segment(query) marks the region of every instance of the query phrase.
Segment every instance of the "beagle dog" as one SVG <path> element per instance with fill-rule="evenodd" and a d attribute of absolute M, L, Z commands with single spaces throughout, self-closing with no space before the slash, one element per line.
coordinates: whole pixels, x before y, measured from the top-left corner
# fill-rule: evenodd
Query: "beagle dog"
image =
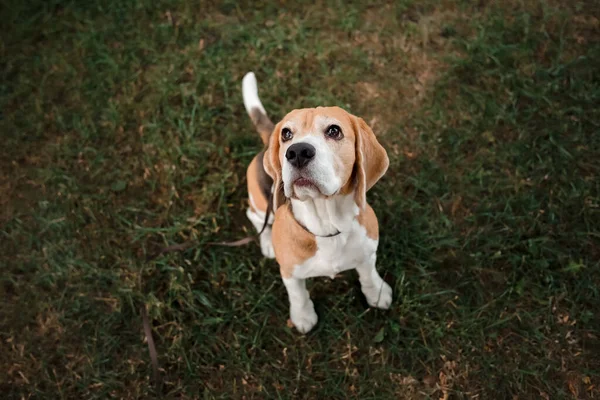
<path fill-rule="evenodd" d="M 343 270 L 357 269 L 362 290 L 370 306 L 385 309 L 389 308 L 392 300 L 392 289 L 380 276 L 376 269 L 376 252 L 378 245 L 378 223 L 375 213 L 366 200 L 366 193 L 385 173 L 389 164 L 387 153 L 364 120 L 349 113 L 338 107 L 321 107 L 292 110 L 276 126 L 271 122 L 259 98 L 255 74 L 249 71 L 243 79 L 242 86 L 244 105 L 267 148 L 253 159 L 247 170 L 249 205 L 247 216 L 260 234 L 260 244 L 263 255 L 277 260 L 290 303 L 290 319 L 299 332 L 307 333 L 316 325 L 318 318 L 306 287 L 306 278 L 325 276 L 333 278 Z"/>

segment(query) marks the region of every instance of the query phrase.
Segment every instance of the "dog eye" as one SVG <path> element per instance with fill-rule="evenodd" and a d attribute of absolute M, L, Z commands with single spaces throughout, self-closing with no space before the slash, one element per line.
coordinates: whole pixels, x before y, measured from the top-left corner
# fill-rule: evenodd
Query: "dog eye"
<path fill-rule="evenodd" d="M 332 125 L 327 128 L 327 129 L 325 133 L 327 137 L 337 140 L 340 140 L 343 136 L 342 132 L 340 127 L 336 125 Z"/>
<path fill-rule="evenodd" d="M 281 132 L 282 141 L 284 142 L 292 139 L 293 137 L 293 135 L 290 129 L 287 128 L 283 128 Z"/>

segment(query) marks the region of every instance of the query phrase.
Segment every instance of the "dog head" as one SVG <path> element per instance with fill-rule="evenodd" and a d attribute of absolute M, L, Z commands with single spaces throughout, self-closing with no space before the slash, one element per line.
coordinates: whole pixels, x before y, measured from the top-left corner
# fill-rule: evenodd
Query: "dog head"
<path fill-rule="evenodd" d="M 294 110 L 284 117 L 274 128 L 264 160 L 265 171 L 274 179 L 274 210 L 285 202 L 285 198 L 295 198 L 303 201 L 310 198 L 329 197 L 339 194 L 348 194 L 354 191 L 356 204 L 362 209 L 366 204 L 366 192 L 381 178 L 388 168 L 389 160 L 385 149 L 380 145 L 371 129 L 363 119 L 350 114 L 338 107 L 320 107 L 316 108 Z"/>

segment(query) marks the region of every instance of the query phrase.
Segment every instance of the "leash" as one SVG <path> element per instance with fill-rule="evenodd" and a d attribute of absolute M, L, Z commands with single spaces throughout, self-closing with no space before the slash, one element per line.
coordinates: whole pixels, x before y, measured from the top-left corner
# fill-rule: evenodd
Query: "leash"
<path fill-rule="evenodd" d="M 159 388 L 161 383 L 159 371 L 158 355 L 152 333 L 152 331 L 147 312 L 147 308 L 145 304 L 141 306 L 140 311 L 142 318 L 143 328 L 147 343 L 150 356 L 153 373 L 153 381 L 157 389 Z M 208 246 L 239 247 L 247 244 L 259 238 L 268 225 L 268 219 L 272 212 L 272 193 L 269 193 L 266 212 L 262 228 L 258 233 L 238 240 L 229 242 L 225 241 L 221 242 L 209 242 L 204 245 Z M 167 246 L 162 248 L 155 254 L 147 258 L 148 262 L 166 253 L 178 251 L 184 251 L 198 243 L 195 241 L 188 241 L 183 243 Z"/>
<path fill-rule="evenodd" d="M 152 332 L 147 313 L 147 309 L 145 304 L 141 306 L 140 310 L 142 317 L 143 327 L 150 355 L 152 368 L 153 372 L 153 381 L 156 388 L 158 390 L 160 383 L 159 367 L 157 353 L 153 337 Z"/>
<path fill-rule="evenodd" d="M 268 225 L 268 220 L 270 215 L 272 211 L 272 202 L 273 194 L 274 193 L 270 192 L 268 197 L 267 204 L 267 208 L 265 212 L 265 216 L 261 230 L 257 234 L 249 236 L 239 240 L 230 242 L 210 242 L 206 245 L 213 246 L 238 247 L 245 245 L 255 240 L 257 240 L 264 231 Z"/>
<path fill-rule="evenodd" d="M 272 200 L 273 194 L 270 192 L 268 199 L 268 206 L 266 210 L 262 228 L 257 234 L 248 236 L 244 238 L 234 241 L 210 242 L 204 244 L 207 246 L 239 247 L 249 243 L 259 238 L 260 236 L 268 226 L 268 219 L 272 212 Z M 151 261 L 164 254 L 172 252 L 183 251 L 199 243 L 194 240 L 190 240 L 183 243 L 167 246 L 162 248 L 157 252 L 147 258 L 147 261 Z"/>

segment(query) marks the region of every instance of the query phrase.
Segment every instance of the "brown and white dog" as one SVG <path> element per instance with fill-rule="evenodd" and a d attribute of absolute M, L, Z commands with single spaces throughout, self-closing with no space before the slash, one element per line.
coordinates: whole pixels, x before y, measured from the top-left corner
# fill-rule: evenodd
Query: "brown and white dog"
<path fill-rule="evenodd" d="M 378 222 L 373 210 L 366 201 L 366 193 L 386 172 L 389 162 L 386 152 L 364 120 L 348 113 L 339 107 L 322 107 L 293 110 L 275 126 L 269 119 L 259 98 L 255 75 L 250 71 L 244 78 L 242 84 L 244 105 L 267 148 L 253 159 L 247 170 L 249 201 L 247 216 L 259 232 L 263 227 L 268 208 L 272 207 L 266 227 L 260 237 L 261 250 L 265 257 L 276 258 L 289 297 L 291 321 L 302 334 L 310 331 L 317 322 L 318 318 L 306 287 L 306 278 L 325 276 L 333 278 L 341 271 L 357 269 L 362 290 L 370 306 L 388 309 L 392 300 L 392 289 L 380 276 L 375 268 L 378 242 Z"/>

